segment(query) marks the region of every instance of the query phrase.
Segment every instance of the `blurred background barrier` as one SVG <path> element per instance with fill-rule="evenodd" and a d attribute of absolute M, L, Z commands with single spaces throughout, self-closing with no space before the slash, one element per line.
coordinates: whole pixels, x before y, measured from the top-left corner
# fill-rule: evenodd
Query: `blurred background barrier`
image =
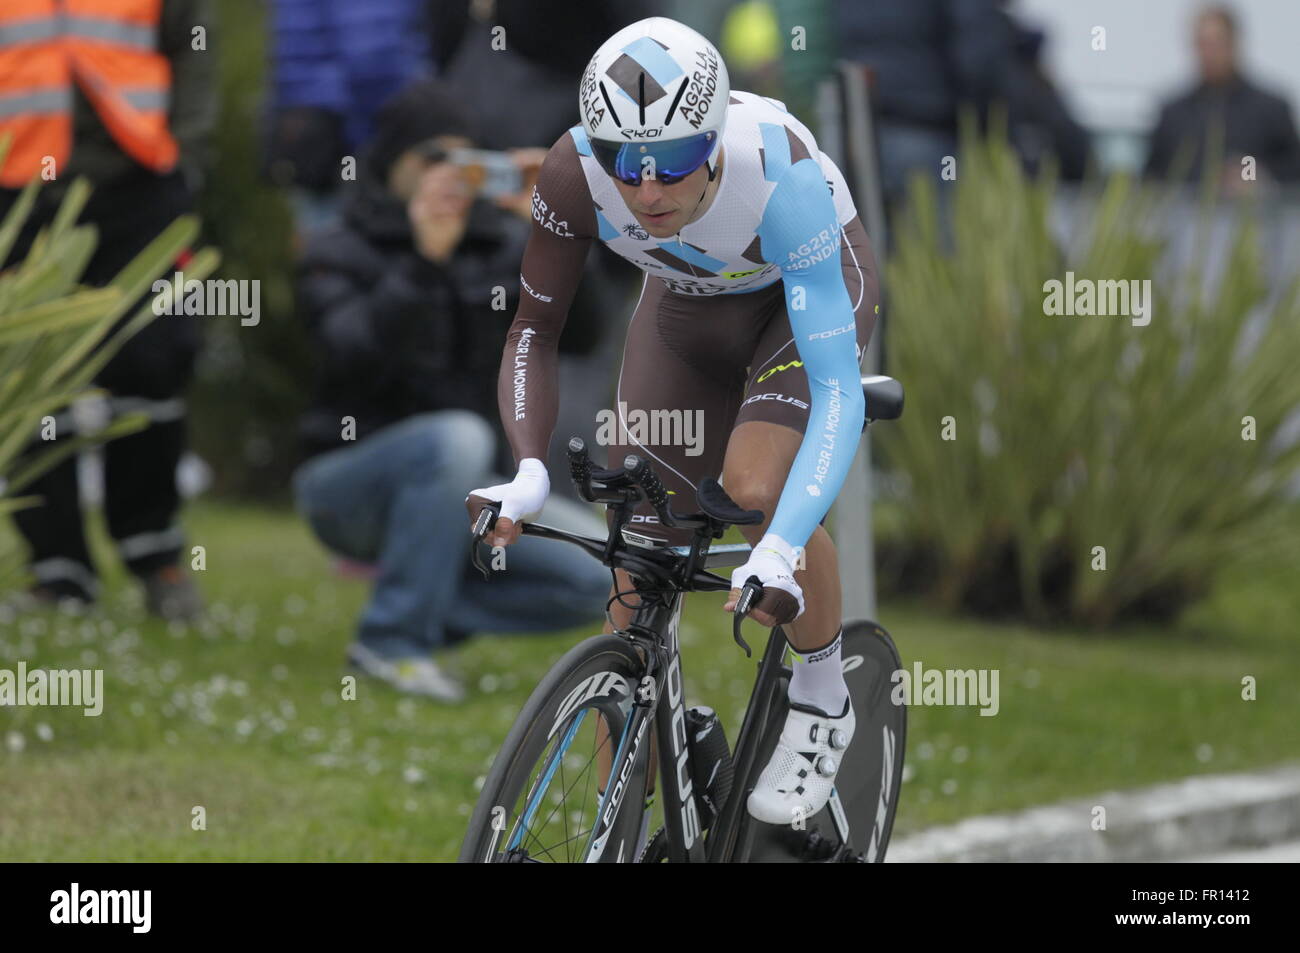
<path fill-rule="evenodd" d="M 1257 256 L 1269 297 L 1255 317 L 1261 320 L 1268 312 L 1267 305 L 1276 303 L 1295 279 L 1300 258 L 1300 186 L 1281 186 L 1262 196 L 1235 198 L 1221 196 L 1209 203 L 1189 185 L 1165 195 L 1148 220 L 1138 222 L 1136 209 L 1131 219 L 1133 225 L 1149 231 L 1167 245 L 1154 279 L 1175 279 L 1190 267 L 1200 267 L 1207 287 L 1216 288 L 1233 262 L 1229 254 L 1243 224 L 1249 222 L 1257 232 Z M 1067 253 L 1080 252 L 1092 238 L 1089 228 L 1099 206 L 1100 193 L 1096 188 L 1063 182 L 1056 191 L 1051 210 L 1052 232 Z M 1252 343 L 1257 331 L 1253 322 L 1245 343 Z M 1179 288 L 1185 294 L 1192 286 L 1183 283 Z"/>

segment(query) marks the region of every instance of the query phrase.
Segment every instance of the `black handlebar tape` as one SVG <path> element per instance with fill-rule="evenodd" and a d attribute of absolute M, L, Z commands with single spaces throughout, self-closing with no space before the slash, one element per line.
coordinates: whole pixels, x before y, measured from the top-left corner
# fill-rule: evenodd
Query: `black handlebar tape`
<path fill-rule="evenodd" d="M 659 515 L 663 525 L 670 526 L 674 525 L 673 517 L 669 510 L 667 493 L 658 476 L 648 462 L 635 455 L 628 455 L 624 462 L 624 469 L 644 491 L 648 500 Z"/>
<path fill-rule="evenodd" d="M 584 442 L 580 437 L 575 436 L 571 438 L 568 444 L 568 457 L 570 466 L 571 478 L 585 499 L 591 500 L 591 477 L 592 463 Z"/>

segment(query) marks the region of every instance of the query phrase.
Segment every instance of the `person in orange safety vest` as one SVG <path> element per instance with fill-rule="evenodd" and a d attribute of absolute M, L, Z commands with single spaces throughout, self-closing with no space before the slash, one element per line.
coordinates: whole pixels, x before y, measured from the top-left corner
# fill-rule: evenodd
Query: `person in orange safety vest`
<path fill-rule="evenodd" d="M 104 286 L 176 217 L 193 211 L 217 110 L 212 0 L 0 0 L 0 222 L 33 179 L 39 186 L 34 205 L 1 271 L 25 259 L 39 230 L 52 221 L 71 182 L 85 176 L 94 189 L 78 220 L 98 228 L 97 249 L 79 279 L 83 285 Z M 186 443 L 184 391 L 191 379 L 199 347 L 199 325 L 191 318 L 163 315 L 129 340 L 98 374 L 94 383 L 108 392 L 114 408 L 146 410 L 151 426 L 103 445 L 105 515 L 122 560 L 144 586 L 148 608 L 165 618 L 193 617 L 201 606 L 196 590 L 179 566 L 184 540 L 176 518 L 180 503 L 174 476 Z M 71 456 L 24 489 L 44 501 L 15 515 L 14 522 L 29 544 L 33 594 L 39 601 L 95 600 L 98 583 L 82 527 L 76 458 Z M 164 273 L 184 267 L 185 254 Z"/>

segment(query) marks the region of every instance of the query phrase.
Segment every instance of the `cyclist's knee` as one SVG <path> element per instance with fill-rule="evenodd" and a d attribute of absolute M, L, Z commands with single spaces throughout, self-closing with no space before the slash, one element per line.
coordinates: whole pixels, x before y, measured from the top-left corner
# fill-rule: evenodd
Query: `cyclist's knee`
<path fill-rule="evenodd" d="M 762 511 L 765 518 L 763 524 L 741 527 L 742 533 L 748 538 L 761 536 L 772 516 L 782 493 L 784 482 L 780 476 L 751 472 L 739 472 L 734 474 L 724 475 L 724 487 L 729 497 L 743 509 L 753 509 Z"/>

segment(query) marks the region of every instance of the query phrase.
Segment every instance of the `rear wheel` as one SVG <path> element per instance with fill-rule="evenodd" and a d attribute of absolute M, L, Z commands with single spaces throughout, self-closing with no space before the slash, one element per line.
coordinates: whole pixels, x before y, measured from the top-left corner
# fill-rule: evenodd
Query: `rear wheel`
<path fill-rule="evenodd" d="M 850 831 L 847 844 L 842 839 L 830 805 L 807 820 L 805 831 L 757 823 L 746 814 L 744 820 L 755 827 L 750 862 L 787 862 L 846 860 L 882 862 L 890 838 L 900 795 L 906 733 L 906 707 L 892 703 L 893 673 L 903 667 L 896 648 L 888 633 L 875 622 L 859 621 L 844 624 L 842 663 L 855 712 L 856 730 L 836 777 L 836 790 Z M 782 679 L 756 765 L 754 779 L 771 756 L 787 715 L 786 681 Z"/>
<path fill-rule="evenodd" d="M 582 862 L 588 858 L 594 839 L 599 801 L 600 763 L 609 764 L 620 742 L 633 743 L 626 736 L 644 666 L 632 646 L 613 635 L 591 637 L 568 652 L 549 672 L 523 707 L 487 776 L 460 853 L 460 862 Z M 602 837 L 598 859 L 602 862 L 633 862 L 644 799 L 632 793 L 642 790 L 653 725 L 647 724 L 637 767 L 626 785 L 613 823 Z"/>
<path fill-rule="evenodd" d="M 889 634 L 875 622 L 861 621 L 846 625 L 842 656 L 846 677 L 857 711 L 857 730 L 836 785 L 851 828 L 850 848 L 868 862 L 882 862 L 889 842 L 901 792 L 906 735 L 906 706 L 893 702 L 893 674 L 903 668 L 899 654 Z"/>

